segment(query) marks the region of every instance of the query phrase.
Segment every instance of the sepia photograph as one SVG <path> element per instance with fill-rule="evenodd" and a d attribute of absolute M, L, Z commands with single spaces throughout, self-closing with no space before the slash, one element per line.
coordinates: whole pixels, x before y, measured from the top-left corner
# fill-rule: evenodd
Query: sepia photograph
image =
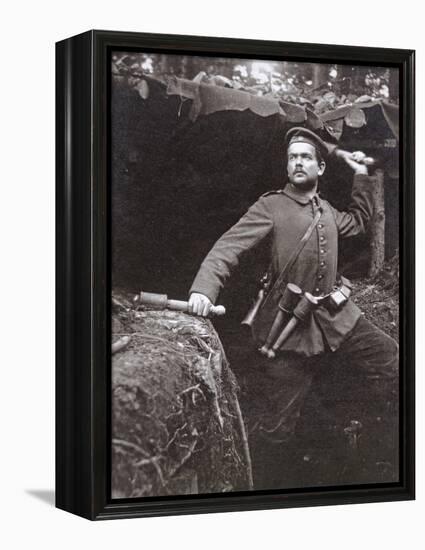
<path fill-rule="evenodd" d="M 109 191 L 111 283 L 110 492 L 111 500 L 225 493 L 388 485 L 400 483 L 399 341 L 400 175 L 400 76 L 398 67 L 357 64 L 170 54 L 116 48 L 110 52 Z"/>

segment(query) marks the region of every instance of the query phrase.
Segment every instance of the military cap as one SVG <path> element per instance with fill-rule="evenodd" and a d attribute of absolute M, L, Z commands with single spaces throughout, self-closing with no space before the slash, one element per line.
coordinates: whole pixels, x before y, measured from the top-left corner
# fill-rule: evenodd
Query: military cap
<path fill-rule="evenodd" d="M 315 149 L 321 154 L 322 158 L 326 158 L 330 152 L 327 145 L 317 134 L 310 130 L 302 127 L 292 127 L 286 134 L 285 138 L 285 142 L 288 148 L 292 143 L 307 143 L 315 147 Z"/>

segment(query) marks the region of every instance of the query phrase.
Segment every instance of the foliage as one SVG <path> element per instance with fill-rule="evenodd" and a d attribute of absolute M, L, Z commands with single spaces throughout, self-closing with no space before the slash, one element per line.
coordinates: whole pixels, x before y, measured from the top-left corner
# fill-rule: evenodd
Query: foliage
<path fill-rule="evenodd" d="M 305 106 L 320 114 L 343 105 L 378 99 L 384 99 L 398 103 L 398 93 L 397 70 L 379 67 L 346 66 L 333 64 L 274 62 L 239 59 L 168 55 L 132 53 L 113 54 L 112 63 L 112 71 L 115 76 L 127 78 L 131 85 L 136 86 L 144 75 L 151 75 L 165 82 L 170 77 L 185 78 L 196 82 L 246 91 L 257 96 L 272 97 L 291 103 Z"/>

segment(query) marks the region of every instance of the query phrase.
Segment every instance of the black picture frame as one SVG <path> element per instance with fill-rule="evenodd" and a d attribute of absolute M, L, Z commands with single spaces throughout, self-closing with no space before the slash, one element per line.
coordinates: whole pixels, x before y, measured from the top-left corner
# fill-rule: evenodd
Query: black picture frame
<path fill-rule="evenodd" d="M 294 43 L 206 37 L 99 31 L 93 30 L 57 43 L 56 48 L 56 229 L 57 281 L 56 326 L 56 507 L 92 520 L 183 514 L 404 500 L 414 499 L 415 430 L 414 409 L 414 171 L 415 154 L 414 51 L 410 50 Z M 373 66 L 388 65 L 400 70 L 401 139 L 400 156 L 401 179 L 400 214 L 401 221 L 400 252 L 401 261 L 400 288 L 401 391 L 400 400 L 400 483 L 391 484 L 277 491 L 165 497 L 111 502 L 108 486 L 109 481 L 108 447 L 110 443 L 110 320 L 109 296 L 110 282 L 109 248 L 110 228 L 108 197 L 108 165 L 109 55 L 113 49 L 121 49 L 193 55 L 208 55 L 306 61 L 331 61 Z"/>

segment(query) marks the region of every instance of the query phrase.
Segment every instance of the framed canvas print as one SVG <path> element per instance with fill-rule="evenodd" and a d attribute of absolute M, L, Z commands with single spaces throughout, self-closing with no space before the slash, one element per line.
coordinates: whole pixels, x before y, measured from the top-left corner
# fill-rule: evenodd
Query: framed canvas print
<path fill-rule="evenodd" d="M 414 499 L 414 51 L 389 49 L 99 31 L 91 31 L 57 43 L 57 376 L 56 399 L 57 507 L 90 519 L 101 519 Z"/>

